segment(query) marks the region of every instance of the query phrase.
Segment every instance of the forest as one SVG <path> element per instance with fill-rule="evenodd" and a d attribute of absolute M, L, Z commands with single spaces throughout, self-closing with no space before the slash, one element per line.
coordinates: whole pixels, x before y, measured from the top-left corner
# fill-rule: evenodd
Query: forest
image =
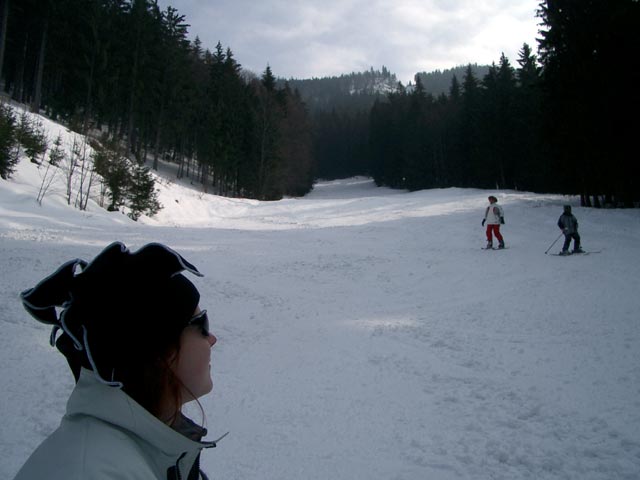
<path fill-rule="evenodd" d="M 638 157 L 634 142 L 638 124 L 640 69 L 637 52 L 640 45 L 640 3 L 635 0 L 543 0 L 539 6 L 540 29 L 537 50 L 524 43 L 514 64 L 502 54 L 492 66 L 467 65 L 450 72 L 417 73 L 414 82 L 404 86 L 386 69 L 304 80 L 278 78 L 267 64 L 259 75 L 243 69 L 230 48 L 219 43 L 212 49 L 188 38 L 188 20 L 174 8 L 160 9 L 154 0 L 4 0 L 0 1 L 0 77 L 2 98 L 29 105 L 32 111 L 42 113 L 93 139 L 91 144 L 102 150 L 101 171 L 114 185 L 136 175 L 146 181 L 139 168 L 145 164 L 157 169 L 159 159 L 179 165 L 178 174 L 202 183 L 206 192 L 267 200 L 303 195 L 311 190 L 316 179 L 368 174 L 380 185 L 411 190 L 457 186 L 462 187 L 512 189 L 580 195 L 583 206 L 638 207 L 640 201 Z M 0 118 L 0 172 L 5 179 L 11 173 L 11 132 L 19 130 L 16 119 Z M 123 174 L 118 167 L 124 157 L 133 166 Z"/>
<path fill-rule="evenodd" d="M 310 126 L 304 106 L 295 93 L 286 87 L 276 88 L 276 79 L 268 65 L 260 77 L 243 70 L 230 49 L 219 44 L 212 50 L 204 48 L 199 40 L 188 41 L 188 26 L 184 17 L 171 7 L 162 12 L 152 0 L 3 0 L 0 60 L 3 90 L 10 98 L 63 123 L 73 130 L 88 135 L 102 146 L 115 146 L 120 155 L 142 165 L 150 158 L 152 168 L 157 168 L 159 158 L 179 164 L 179 175 L 193 177 L 215 194 L 272 200 L 287 195 L 302 195 L 311 189 L 313 181 Z"/>

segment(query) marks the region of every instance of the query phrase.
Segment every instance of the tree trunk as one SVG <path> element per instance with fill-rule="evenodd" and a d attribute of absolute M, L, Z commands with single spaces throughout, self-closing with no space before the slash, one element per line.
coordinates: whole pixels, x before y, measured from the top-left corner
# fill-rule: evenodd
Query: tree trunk
<path fill-rule="evenodd" d="M 82 132 L 85 134 L 88 132 L 90 119 L 92 114 L 93 94 L 93 87 L 94 83 L 96 59 L 100 48 L 100 41 L 96 31 L 97 27 L 93 21 L 91 26 L 94 39 L 94 44 L 91 53 L 91 58 L 89 64 L 89 69 L 87 83 L 87 92 L 85 100 L 85 104 L 83 124 L 83 128 Z"/>
<path fill-rule="evenodd" d="M 163 76 L 161 86 L 160 107 L 158 116 L 158 120 L 156 130 L 156 135 L 154 149 L 154 156 L 152 168 L 156 171 L 158 170 L 158 159 L 160 147 L 160 143 L 162 134 L 163 120 L 165 108 L 165 93 L 167 89 L 168 68 L 165 64 L 163 72 Z"/>
<path fill-rule="evenodd" d="M 3 3 L 2 8 L 0 28 L 0 80 L 1 90 L 4 90 L 4 84 L 2 80 L 4 58 L 8 20 L 10 0 L 5 0 L 1 3 Z"/>
<path fill-rule="evenodd" d="M 141 27 L 139 21 L 136 33 L 136 43 L 134 53 L 134 57 L 131 77 L 129 91 L 130 91 L 129 106 L 129 113 L 127 133 L 127 157 L 130 153 L 133 145 L 134 115 L 136 94 L 136 88 L 138 72 L 138 64 L 140 52 L 141 34 Z"/>
<path fill-rule="evenodd" d="M 22 51 L 22 55 L 20 59 L 16 69 L 17 73 L 13 94 L 13 99 L 20 103 L 23 103 L 24 97 L 24 77 L 26 65 L 26 56 L 28 41 L 28 34 L 25 34 L 24 42 Z"/>
<path fill-rule="evenodd" d="M 31 112 L 35 113 L 39 113 L 41 101 L 43 72 L 44 68 L 48 26 L 48 19 L 44 20 L 42 35 L 38 60 L 34 95 L 31 106 Z"/>

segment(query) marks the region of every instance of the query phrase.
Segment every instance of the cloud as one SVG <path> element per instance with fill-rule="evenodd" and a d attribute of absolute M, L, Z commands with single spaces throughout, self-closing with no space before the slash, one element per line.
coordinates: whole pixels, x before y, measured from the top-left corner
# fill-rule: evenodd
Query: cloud
<path fill-rule="evenodd" d="M 406 84 L 417 72 L 448 68 L 469 63 L 496 63 L 503 51 L 514 65 L 524 41 L 535 49 L 537 0 L 326 0 L 322 2 L 315 0 L 265 0 L 258 2 L 220 0 L 213 4 L 204 0 L 159 0 L 162 9 L 171 4 L 186 17 L 192 37 L 199 36 L 205 48 L 213 49 L 218 41 L 233 51 L 237 60 L 248 69 L 260 74 L 268 63 L 276 76 L 302 78 L 338 75 L 384 65 Z"/>

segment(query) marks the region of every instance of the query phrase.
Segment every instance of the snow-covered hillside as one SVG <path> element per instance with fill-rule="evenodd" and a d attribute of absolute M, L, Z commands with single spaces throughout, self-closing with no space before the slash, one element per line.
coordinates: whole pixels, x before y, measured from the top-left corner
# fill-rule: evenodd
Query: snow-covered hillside
<path fill-rule="evenodd" d="M 107 213 L 92 202 L 85 213 L 68 206 L 54 190 L 39 207 L 35 199 L 39 184 L 38 167 L 24 160 L 11 181 L 0 180 L 0 374 L 3 426 L 0 430 L 0 478 L 12 478 L 29 454 L 58 424 L 74 382 L 62 356 L 48 345 L 49 330 L 26 315 L 17 296 L 70 258 L 91 258 L 112 241 L 119 240 L 134 249 L 150 241 L 164 242 L 180 252 L 207 276 L 196 281 L 219 341 L 212 353 L 214 392 L 202 400 L 211 437 L 230 430 L 230 435 L 203 456 L 203 466 L 212 478 L 282 480 L 617 479 L 640 479 L 640 294 L 640 211 L 580 209 L 575 198 L 508 191 L 492 191 L 505 210 L 507 251 L 485 251 L 481 222 L 488 191 L 457 189 L 405 192 L 379 188 L 365 178 L 319 183 L 307 198 L 265 202 L 203 195 L 199 188 L 175 181 L 165 165 L 159 190 L 164 209 L 155 217 L 134 222 L 121 213 Z M 600 253 L 565 258 L 543 254 L 559 233 L 555 224 L 565 202 L 573 204 L 586 250 Z"/>

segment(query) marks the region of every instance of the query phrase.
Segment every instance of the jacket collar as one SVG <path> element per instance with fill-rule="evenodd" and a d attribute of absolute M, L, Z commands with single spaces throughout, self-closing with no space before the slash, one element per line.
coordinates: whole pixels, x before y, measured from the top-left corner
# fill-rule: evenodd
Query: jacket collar
<path fill-rule="evenodd" d="M 178 423 L 178 430 L 174 429 L 162 422 L 135 401 L 119 388 L 103 384 L 97 379 L 92 371 L 82 368 L 77 384 L 67 403 L 67 416 L 88 415 L 132 433 L 149 444 L 169 455 L 181 455 L 185 452 L 192 452 L 196 453 L 201 449 L 215 446 L 215 442 L 203 442 L 199 440 L 208 432 L 183 415 Z"/>

